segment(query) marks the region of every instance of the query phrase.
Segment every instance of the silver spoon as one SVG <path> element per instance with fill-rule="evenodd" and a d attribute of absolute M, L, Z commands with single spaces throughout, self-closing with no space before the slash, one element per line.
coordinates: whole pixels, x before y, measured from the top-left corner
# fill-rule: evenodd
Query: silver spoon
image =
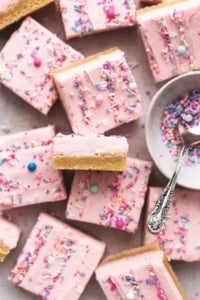
<path fill-rule="evenodd" d="M 186 129 L 179 121 L 178 126 L 179 133 L 182 140 L 183 144 L 176 166 L 175 170 L 172 176 L 160 197 L 159 198 L 156 203 L 155 206 L 149 216 L 147 222 L 148 228 L 151 233 L 157 233 L 161 232 L 164 228 L 166 224 L 166 217 L 171 203 L 172 195 L 176 186 L 177 178 L 181 170 L 184 161 L 188 153 L 189 148 L 194 146 L 200 143 L 200 123 L 188 129 Z"/>

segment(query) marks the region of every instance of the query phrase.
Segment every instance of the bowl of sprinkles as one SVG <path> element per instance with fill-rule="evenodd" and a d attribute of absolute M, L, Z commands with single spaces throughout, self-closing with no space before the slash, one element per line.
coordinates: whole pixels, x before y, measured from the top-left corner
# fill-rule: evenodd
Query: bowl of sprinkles
<path fill-rule="evenodd" d="M 169 81 L 160 88 L 154 96 L 149 109 L 145 126 L 146 141 L 149 152 L 156 166 L 165 177 L 170 178 L 174 171 L 177 160 L 183 145 L 178 130 L 178 123 L 180 122 L 184 127 L 189 128 L 200 123 L 200 71 L 193 71 L 177 77 Z M 192 189 L 200 190 L 200 145 L 190 148 L 182 169 L 178 177 L 177 184 L 184 187 Z"/>

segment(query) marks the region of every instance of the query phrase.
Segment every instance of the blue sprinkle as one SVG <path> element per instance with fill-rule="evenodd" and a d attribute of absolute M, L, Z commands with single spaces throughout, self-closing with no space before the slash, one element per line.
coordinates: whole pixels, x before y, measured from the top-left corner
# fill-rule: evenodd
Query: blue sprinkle
<path fill-rule="evenodd" d="M 37 167 L 36 163 L 34 162 L 29 162 L 27 166 L 28 170 L 31 172 L 35 171 Z"/>

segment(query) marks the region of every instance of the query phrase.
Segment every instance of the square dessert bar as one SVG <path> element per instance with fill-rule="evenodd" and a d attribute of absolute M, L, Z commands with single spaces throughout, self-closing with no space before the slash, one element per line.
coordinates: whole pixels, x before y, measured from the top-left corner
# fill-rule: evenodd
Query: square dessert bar
<path fill-rule="evenodd" d="M 53 157 L 54 169 L 91 170 L 121 171 L 125 170 L 126 157 L 128 152 L 128 148 L 129 146 L 126 138 L 122 136 L 108 136 L 93 134 L 84 135 L 78 134 L 71 134 L 67 135 L 59 134 L 54 138 Z"/>
<path fill-rule="evenodd" d="M 2 217 L 0 217 L 0 262 L 3 262 L 8 254 L 9 254 L 10 250 L 14 249 L 17 245 L 20 235 L 21 231 L 19 227 L 6 219 Z"/>
<path fill-rule="evenodd" d="M 187 1 L 174 1 L 139 10 L 138 11 L 137 17 L 149 64 L 153 74 L 155 81 L 162 81 L 183 73 L 200 68 L 200 58 L 198 50 L 200 46 L 199 32 L 200 20 L 200 2 L 195 0 Z"/>
<path fill-rule="evenodd" d="M 11 272 L 9 278 L 13 283 L 41 297 L 46 300 L 59 300 L 70 299 L 77 300 L 80 296 L 93 273 L 103 254 L 105 247 L 105 243 L 98 240 L 68 225 L 63 222 L 44 213 L 41 213 L 27 241 L 18 258 L 15 266 Z"/>
<path fill-rule="evenodd" d="M 67 197 L 61 172 L 53 169 L 53 138 L 55 135 L 54 126 L 49 126 L 47 127 L 41 128 L 3 136 L 0 139 L 0 210 L 37 203 L 63 200 Z"/>
<path fill-rule="evenodd" d="M 137 229 L 146 193 L 149 176 L 151 171 L 152 163 L 148 161 L 144 161 L 131 158 L 128 157 L 126 161 L 126 170 L 123 172 L 115 172 L 91 171 L 93 172 L 76 171 L 73 181 L 70 195 L 69 196 L 66 212 L 66 217 L 70 219 L 87 222 L 114 228 L 134 233 Z"/>
<path fill-rule="evenodd" d="M 67 0 L 59 0 L 58 2 L 60 5 L 60 10 L 67 39 L 78 37 L 98 32 L 111 30 L 136 25 L 136 8 L 134 0 L 111 0 L 113 1 L 105 0 L 81 0 L 77 1 Z"/>
<path fill-rule="evenodd" d="M 190 262 L 193 261 L 200 261 L 200 244 L 197 235 L 200 229 L 199 215 L 200 207 L 200 196 L 198 191 L 194 191 L 181 188 L 177 188 L 174 193 L 172 204 L 169 211 L 169 217 L 167 220 L 166 227 L 160 233 L 156 234 L 151 234 L 145 225 L 144 232 L 144 245 L 153 242 L 157 242 L 161 245 L 167 256 L 171 260 L 181 260 Z M 147 201 L 147 217 L 153 208 L 158 198 L 161 194 L 163 189 L 159 187 L 150 187 L 149 189 Z"/>
<path fill-rule="evenodd" d="M 120 125 L 139 118 L 142 114 L 141 101 L 135 81 L 131 71 L 125 59 L 123 52 L 117 48 L 113 48 L 108 50 L 86 58 L 65 68 L 59 69 L 52 73 L 59 94 L 73 131 L 73 132 L 85 134 L 90 133 L 103 133 Z"/>
<path fill-rule="evenodd" d="M 154 244 L 128 250 L 113 255 L 107 258 L 100 264 L 96 270 L 96 278 L 105 293 L 106 299 L 111 300 L 122 300 L 120 299 L 135 300 L 186 300 L 187 298 L 179 282 L 165 256 L 163 251 L 159 249 L 158 245 Z"/>
<path fill-rule="evenodd" d="M 27 17 L 23 22 L 17 31 L 14 32 L 4 46 L 0 53 L 0 82 L 21 98 L 45 115 L 46 115 L 58 98 L 54 85 L 49 73 L 53 70 L 64 65 L 67 65 L 84 57 L 80 53 L 76 51 L 70 46 L 61 41 L 59 38 L 30 17 Z"/>
<path fill-rule="evenodd" d="M 39 9 L 49 4 L 54 2 L 54 0 L 1 0 L 0 3 L 0 30 L 13 23 L 17 21 L 23 17 L 34 12 Z"/>

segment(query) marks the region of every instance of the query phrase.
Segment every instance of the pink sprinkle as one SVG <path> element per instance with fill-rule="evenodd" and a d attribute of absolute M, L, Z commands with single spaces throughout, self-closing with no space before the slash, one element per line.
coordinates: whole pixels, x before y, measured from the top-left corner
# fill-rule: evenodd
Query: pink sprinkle
<path fill-rule="evenodd" d="M 149 91 L 147 91 L 146 93 L 147 97 L 148 95 L 149 101 L 151 101 L 153 96 L 151 92 Z"/>
<path fill-rule="evenodd" d="M 116 289 L 116 285 L 112 279 L 113 278 L 108 278 L 108 282 L 110 286 L 110 290 L 113 291 Z"/>
<path fill-rule="evenodd" d="M 95 97 L 95 101 L 96 105 L 101 105 L 102 104 L 104 99 L 102 95 L 98 94 L 100 95 L 98 95 Z"/>
<path fill-rule="evenodd" d="M 110 19 L 114 19 L 115 18 L 115 14 L 114 10 L 110 8 L 111 9 L 107 10 L 106 14 L 109 20 Z"/>
<path fill-rule="evenodd" d="M 123 219 L 120 219 L 116 220 L 115 224 L 116 228 L 123 228 L 124 224 L 124 223 Z"/>
<path fill-rule="evenodd" d="M 37 180 L 42 180 L 43 176 L 41 172 L 37 174 L 36 177 Z"/>
<path fill-rule="evenodd" d="M 8 207 L 12 206 L 12 202 L 11 198 L 5 198 L 3 201 L 3 205 L 7 207 Z"/>
<path fill-rule="evenodd" d="M 36 67 L 40 67 L 42 63 L 41 59 L 40 58 L 36 58 L 35 56 L 34 61 L 34 66 Z"/>

